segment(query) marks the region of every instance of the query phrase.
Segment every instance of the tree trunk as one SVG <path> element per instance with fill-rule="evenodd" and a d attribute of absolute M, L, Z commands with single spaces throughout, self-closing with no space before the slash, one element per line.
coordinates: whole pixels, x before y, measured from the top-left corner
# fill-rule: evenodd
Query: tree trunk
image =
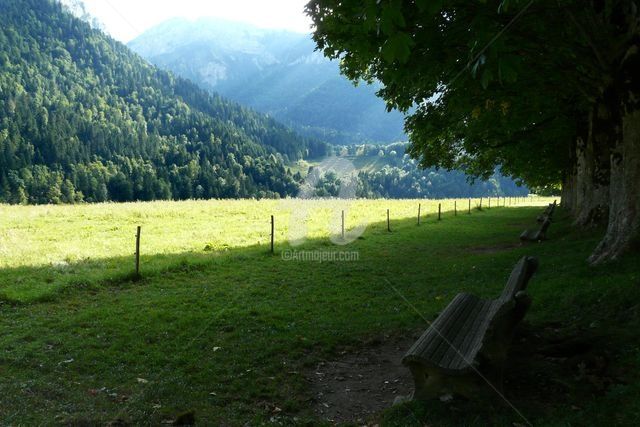
<path fill-rule="evenodd" d="M 580 138 L 577 142 L 576 152 L 577 156 L 577 198 L 574 224 L 583 227 L 588 227 L 606 224 L 608 216 L 610 165 L 610 150 L 618 138 L 618 133 L 615 128 L 616 121 L 610 111 L 604 103 L 598 103 L 589 115 L 587 137 L 586 139 Z"/>
<path fill-rule="evenodd" d="M 575 214 L 576 206 L 576 193 L 575 189 L 576 185 L 576 175 L 574 170 L 570 170 L 570 171 L 566 173 L 562 183 L 561 204 L 562 208 L 572 216 Z"/>
<path fill-rule="evenodd" d="M 589 259 L 591 263 L 596 264 L 616 259 L 622 254 L 636 245 L 640 234 L 640 108 L 631 112 L 625 113 L 622 119 L 622 136 L 613 150 L 611 155 L 610 194 L 610 213 L 607 231 L 605 236 Z"/>
<path fill-rule="evenodd" d="M 587 132 L 587 127 L 586 122 L 582 123 L 579 123 L 577 129 L 577 135 L 573 138 L 569 153 L 569 167 L 565 172 L 562 183 L 561 204 L 564 210 L 574 217 L 575 217 L 578 208 L 577 203 L 577 188 L 578 184 L 577 167 L 577 146 L 582 143 L 583 138 L 586 138 Z"/>

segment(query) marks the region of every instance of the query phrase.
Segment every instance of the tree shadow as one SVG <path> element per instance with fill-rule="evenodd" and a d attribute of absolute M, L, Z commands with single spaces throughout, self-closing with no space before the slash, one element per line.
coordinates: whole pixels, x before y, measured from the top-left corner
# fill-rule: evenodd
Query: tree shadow
<path fill-rule="evenodd" d="M 515 214 L 520 208 L 510 208 L 506 210 L 499 208 L 493 208 L 480 211 L 474 210 L 472 214 L 460 212 L 456 215 L 451 212 L 443 212 L 442 219 L 438 221 L 436 213 L 423 214 L 419 228 L 416 218 L 392 219 L 390 233 L 387 229 L 387 224 L 385 220 L 368 224 L 364 233 L 355 242 L 345 245 L 334 244 L 329 237 L 306 239 L 301 246 L 292 246 L 286 241 L 276 241 L 275 254 L 270 254 L 270 245 L 267 237 L 264 243 L 238 247 L 222 245 L 223 249 L 207 244 L 199 251 L 192 251 L 146 255 L 142 246 L 140 276 L 135 274 L 135 255 L 117 257 L 87 258 L 72 262 L 60 262 L 47 265 L 10 267 L 0 269 L 0 300 L 7 304 L 19 304 L 51 301 L 60 296 L 82 289 L 95 290 L 105 286 L 117 286 L 155 278 L 167 273 L 209 268 L 216 263 L 254 257 L 259 259 L 273 255 L 282 256 L 282 251 L 307 251 L 332 249 L 336 251 L 349 251 L 353 246 L 359 250 L 370 246 L 362 243 L 368 239 L 387 239 L 398 249 L 398 239 L 402 239 L 402 233 L 411 233 L 422 228 L 447 228 L 448 238 L 436 233 L 432 238 L 439 239 L 441 248 L 434 246 L 431 251 L 448 250 L 457 242 L 462 244 L 465 237 L 469 235 L 469 230 L 493 226 L 501 221 L 495 215 L 501 211 Z M 489 233 L 480 233 L 479 238 L 486 242 L 497 240 Z M 381 248 L 386 244 L 383 240 L 371 244 Z M 460 227 L 446 227 L 452 221 Z M 481 218 L 487 220 L 482 224 Z"/>

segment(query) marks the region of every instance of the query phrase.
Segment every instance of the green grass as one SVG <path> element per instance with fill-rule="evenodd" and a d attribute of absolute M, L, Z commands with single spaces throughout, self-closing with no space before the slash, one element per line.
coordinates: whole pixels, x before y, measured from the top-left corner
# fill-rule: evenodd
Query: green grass
<path fill-rule="evenodd" d="M 550 322 L 557 322 L 563 332 L 588 331 L 608 350 L 611 365 L 625 378 L 596 395 L 570 372 L 550 370 L 573 390 L 550 399 L 538 398 L 538 375 L 550 375 L 546 365 L 527 365 L 522 374 L 530 394 L 515 391 L 512 402 L 535 425 L 594 425 L 631 424 L 640 417 L 638 377 L 638 255 L 631 255 L 615 264 L 593 268 L 584 262 L 603 231 L 578 232 L 561 215 L 551 229 L 549 242 L 489 252 L 475 250 L 515 243 L 522 229 L 531 225 L 540 208 L 527 207 L 474 210 L 472 215 L 447 213 L 440 223 L 434 219 L 434 203 L 422 202 L 430 216 L 418 227 L 415 220 L 416 201 L 365 201 L 351 209 L 348 224 L 364 220 L 373 221 L 359 240 L 338 249 L 359 251 L 359 262 L 286 262 L 268 253 L 269 214 L 285 218 L 287 212 L 274 201 L 218 201 L 65 207 L 0 207 L 3 263 L 0 272 L 0 424 L 16 425 L 61 424 L 102 424 L 119 420 L 130 423 L 156 425 L 185 411 L 194 411 L 200 425 L 289 424 L 319 424 L 311 409 L 310 390 L 303 374 L 320 360 L 330 359 L 385 334 L 406 335 L 425 329 L 424 322 L 390 289 L 387 279 L 426 316 L 432 319 L 458 291 L 469 291 L 485 297 L 495 296 L 502 288 L 514 263 L 525 253 L 540 257 L 540 269 L 529 287 L 534 303 L 527 317 L 529 331 L 543 330 Z M 387 425 L 512 425 L 523 422 L 510 407 L 454 407 L 437 403 L 414 403 L 387 410 L 380 418 Z M 330 219 L 333 201 L 304 202 L 319 208 L 309 219 L 310 238 L 301 248 L 335 250 L 322 226 Z M 133 237 L 136 224 L 143 224 L 143 278 L 131 280 Z M 287 249 L 286 230 L 279 228 L 277 251 Z M 386 206 L 392 210 L 392 233 L 386 232 Z"/>
<path fill-rule="evenodd" d="M 311 239 L 327 239 L 333 225 L 333 234 L 339 233 L 341 210 L 345 210 L 347 230 L 361 224 L 373 224 L 386 219 L 386 209 L 390 209 L 392 221 L 396 221 L 417 216 L 418 203 L 422 204 L 423 220 L 434 220 L 439 202 L 445 215 L 454 208 L 454 200 L 378 200 L 374 201 L 308 200 L 228 200 L 79 205 L 75 206 L 14 206 L 0 205 L 0 300 L 22 303 L 49 300 L 69 288 L 93 287 L 105 283 L 118 283 L 132 278 L 136 226 L 142 226 L 142 264 L 145 275 L 161 273 L 168 269 L 179 268 L 184 263 L 205 262 L 232 249 L 244 248 L 264 251 L 270 240 L 270 216 L 274 214 L 276 222 L 276 242 L 286 245 L 293 210 L 309 212 L 303 217 L 307 227 L 307 237 Z M 532 199 L 527 203 L 542 204 L 550 199 Z M 467 199 L 456 202 L 466 210 Z M 480 200 L 473 200 L 471 205 L 476 206 Z"/>

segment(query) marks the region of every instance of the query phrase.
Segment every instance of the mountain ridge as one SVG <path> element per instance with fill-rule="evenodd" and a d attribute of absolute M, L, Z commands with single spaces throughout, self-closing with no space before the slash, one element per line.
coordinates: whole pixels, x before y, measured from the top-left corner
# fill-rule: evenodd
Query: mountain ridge
<path fill-rule="evenodd" d="M 60 3 L 52 0 L 0 0 L 0 115 L 0 203 L 70 203 L 82 201 L 118 201 L 230 197 L 277 197 L 296 194 L 297 186 L 285 166 L 291 160 L 326 152 L 323 144 L 297 135 L 273 119 L 198 88 L 195 84 L 151 65 L 125 46 L 69 13 Z"/>
<path fill-rule="evenodd" d="M 356 87 L 340 74 L 338 63 L 327 59 L 315 50 L 316 46 L 308 34 L 295 33 L 283 30 L 261 29 L 254 26 L 216 18 L 200 18 L 194 21 L 183 18 L 173 18 L 148 30 L 130 42 L 128 46 L 152 63 L 193 81 L 202 87 L 268 114 L 303 133 L 339 144 L 370 142 L 388 143 L 407 139 L 403 129 L 403 115 L 396 111 L 388 113 L 384 102 L 375 95 L 380 85 L 361 84 Z"/>

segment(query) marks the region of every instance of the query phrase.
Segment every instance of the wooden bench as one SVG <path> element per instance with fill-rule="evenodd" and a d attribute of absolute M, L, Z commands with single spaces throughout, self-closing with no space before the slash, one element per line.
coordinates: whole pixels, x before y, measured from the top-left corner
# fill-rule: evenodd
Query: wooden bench
<path fill-rule="evenodd" d="M 512 338 L 515 327 L 524 316 L 531 302 L 525 291 L 528 281 L 537 269 L 538 261 L 532 257 L 523 257 L 515 266 L 503 291 L 499 298 L 492 300 L 484 300 L 468 293 L 459 293 L 408 351 L 401 362 L 409 368 L 413 376 L 415 387 L 414 393 L 408 397 L 396 399 L 396 403 L 411 398 L 421 400 L 436 398 L 446 394 L 456 394 L 471 398 L 482 394 L 482 388 L 486 392 L 486 378 L 497 390 L 502 388 L 502 368 L 506 359 L 508 346 Z"/>
<path fill-rule="evenodd" d="M 546 239 L 546 233 L 551 223 L 551 218 L 546 218 L 537 230 L 525 230 L 520 236 L 520 240 L 525 241 L 532 241 L 536 242 L 541 241 Z"/>
<path fill-rule="evenodd" d="M 544 222 L 544 220 L 548 218 L 551 219 L 553 215 L 556 205 L 556 201 L 552 202 L 554 203 L 548 205 L 544 212 L 537 217 L 537 222 L 540 223 Z"/>

